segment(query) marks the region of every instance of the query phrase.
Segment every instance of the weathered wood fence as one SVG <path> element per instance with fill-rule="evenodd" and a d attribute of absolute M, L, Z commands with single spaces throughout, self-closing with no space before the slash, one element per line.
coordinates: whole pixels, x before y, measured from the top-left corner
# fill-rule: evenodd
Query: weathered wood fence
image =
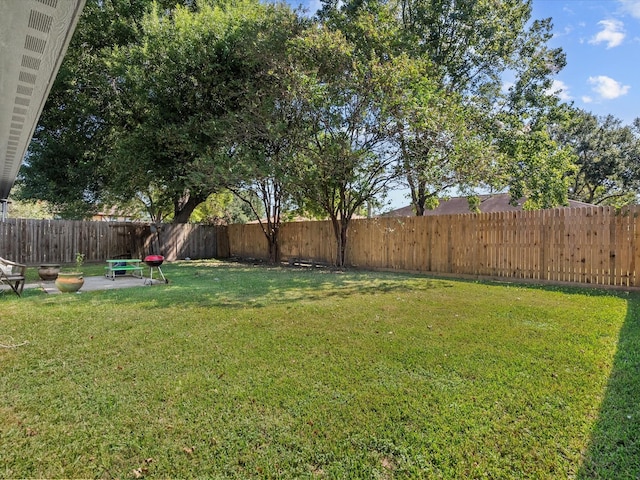
<path fill-rule="evenodd" d="M 347 263 L 352 266 L 375 269 L 391 269 L 467 276 L 589 284 L 607 286 L 640 287 L 640 224 L 640 208 L 636 207 L 620 212 L 608 207 L 589 207 L 577 209 L 564 208 L 549 210 L 419 217 L 381 218 L 352 221 L 348 238 Z M 330 222 L 285 223 L 281 228 L 281 252 L 283 261 L 294 258 L 334 262 L 336 246 Z M 257 224 L 228 226 L 230 255 L 268 259 L 266 239 Z"/>
<path fill-rule="evenodd" d="M 188 257 L 195 259 L 227 256 L 226 234 L 219 235 L 220 231 L 225 232 L 224 228 L 212 226 L 163 224 L 158 229 L 150 224 L 122 222 L 95 222 L 52 220 L 9 219 L 0 223 L 0 256 L 9 259 L 30 265 L 45 263 L 74 263 L 76 252 L 84 253 L 87 262 L 101 262 L 106 259 L 121 256 L 130 256 L 136 258 L 143 258 L 150 253 L 162 253 L 169 261 Z"/>
<path fill-rule="evenodd" d="M 352 266 L 371 269 L 386 269 L 466 276 L 589 284 L 604 286 L 640 287 L 640 206 L 619 212 L 610 207 L 586 207 L 588 208 L 440 216 L 379 218 L 352 221 L 348 239 L 347 263 Z M 196 259 L 233 256 L 268 259 L 268 244 L 258 224 L 220 226 L 162 224 L 157 231 L 152 224 L 11 219 L 0 223 L 0 256 L 31 265 L 46 263 L 73 263 L 77 252 L 85 253 L 87 262 L 99 262 L 119 256 L 143 257 L 150 253 L 161 253 L 169 260 L 188 258 Z M 281 226 L 280 248 L 283 260 L 300 259 L 332 263 L 335 258 L 335 239 L 330 221 L 288 223 Z"/>

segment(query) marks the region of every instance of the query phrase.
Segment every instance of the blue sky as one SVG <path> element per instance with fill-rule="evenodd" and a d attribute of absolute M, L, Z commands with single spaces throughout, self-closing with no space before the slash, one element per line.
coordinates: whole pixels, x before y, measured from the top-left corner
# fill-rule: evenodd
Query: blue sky
<path fill-rule="evenodd" d="M 555 88 L 562 91 L 558 93 L 564 101 L 572 102 L 577 107 L 599 115 L 611 114 L 629 124 L 640 114 L 640 75 L 637 63 L 640 58 L 640 0 L 533 0 L 533 18 L 553 18 L 554 36 L 549 45 L 562 48 L 567 56 L 567 66 L 555 77 Z"/>

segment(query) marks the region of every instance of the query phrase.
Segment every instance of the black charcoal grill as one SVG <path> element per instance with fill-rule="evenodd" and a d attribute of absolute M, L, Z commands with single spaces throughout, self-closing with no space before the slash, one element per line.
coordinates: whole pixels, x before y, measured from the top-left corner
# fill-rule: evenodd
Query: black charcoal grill
<path fill-rule="evenodd" d="M 144 283 L 146 284 L 153 285 L 153 273 L 155 267 L 156 268 L 164 283 L 168 283 L 168 281 L 164 275 L 161 268 L 160 268 L 165 258 L 161 255 L 149 255 L 144 258 L 144 264 L 150 267 L 150 278 Z"/>

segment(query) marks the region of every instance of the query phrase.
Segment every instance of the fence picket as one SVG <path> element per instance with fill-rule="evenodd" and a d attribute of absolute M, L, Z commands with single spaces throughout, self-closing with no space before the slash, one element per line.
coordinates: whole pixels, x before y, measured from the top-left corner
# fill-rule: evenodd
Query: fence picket
<path fill-rule="evenodd" d="M 347 263 L 363 268 L 397 269 L 437 273 L 542 280 L 601 285 L 640 286 L 636 273 L 640 260 L 640 253 L 636 247 L 640 242 L 640 206 L 621 216 L 611 207 L 586 207 L 581 208 L 402 218 L 376 218 L 356 221 L 356 227 L 350 233 Z M 284 259 L 294 255 L 332 262 L 336 260 L 331 222 L 284 223 L 281 232 L 288 239 L 286 232 L 298 229 L 305 238 L 298 240 L 296 248 L 288 241 L 283 243 L 282 254 Z M 267 257 L 259 237 L 260 231 L 257 225 L 232 226 L 228 228 L 230 248 L 234 255 Z"/>
<path fill-rule="evenodd" d="M 212 258 L 218 255 L 218 232 L 224 232 L 223 227 L 199 225 L 161 225 L 161 252 L 151 252 L 151 246 L 156 234 L 152 234 L 150 225 L 139 223 L 93 222 L 54 220 L 8 219 L 0 224 L 0 256 L 29 265 L 38 265 L 44 263 L 58 263 L 65 264 L 75 262 L 76 253 L 84 253 L 86 262 L 100 262 L 119 255 L 129 255 L 133 257 L 143 257 L 150 253 L 162 253 L 169 261 L 187 257 L 194 258 Z"/>
<path fill-rule="evenodd" d="M 347 246 L 347 263 L 363 268 L 394 269 L 449 274 L 557 281 L 607 286 L 640 287 L 639 269 L 640 261 L 640 206 L 619 212 L 610 207 L 586 207 L 584 208 L 418 217 L 358 219 L 353 221 Z M 144 256 L 156 246 L 156 237 L 149 224 L 10 219 L 0 224 L 0 256 L 32 265 L 43 263 L 73 263 L 76 252 L 85 253 L 88 262 L 97 262 L 118 255 Z M 268 244 L 259 224 L 221 226 L 161 225 L 159 235 L 162 253 L 170 260 L 181 258 L 205 258 L 233 256 L 268 259 Z M 328 221 L 284 223 L 280 230 L 281 259 L 285 260 L 294 257 L 331 263 L 335 261 L 336 245 L 332 224 Z"/>

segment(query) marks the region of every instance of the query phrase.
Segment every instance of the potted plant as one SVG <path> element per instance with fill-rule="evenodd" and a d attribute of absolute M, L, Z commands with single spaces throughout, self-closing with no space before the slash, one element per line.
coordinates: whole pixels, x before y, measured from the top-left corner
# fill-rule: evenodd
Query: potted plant
<path fill-rule="evenodd" d="M 51 281 L 56 279 L 60 271 L 60 264 L 48 263 L 44 263 L 39 266 L 38 270 L 38 274 L 42 281 Z"/>
<path fill-rule="evenodd" d="M 85 255 L 81 253 L 76 253 L 76 270 L 71 272 L 59 272 L 58 276 L 55 282 L 56 287 L 62 292 L 69 293 L 77 292 L 82 287 L 84 283 L 82 268 L 84 261 Z"/>

